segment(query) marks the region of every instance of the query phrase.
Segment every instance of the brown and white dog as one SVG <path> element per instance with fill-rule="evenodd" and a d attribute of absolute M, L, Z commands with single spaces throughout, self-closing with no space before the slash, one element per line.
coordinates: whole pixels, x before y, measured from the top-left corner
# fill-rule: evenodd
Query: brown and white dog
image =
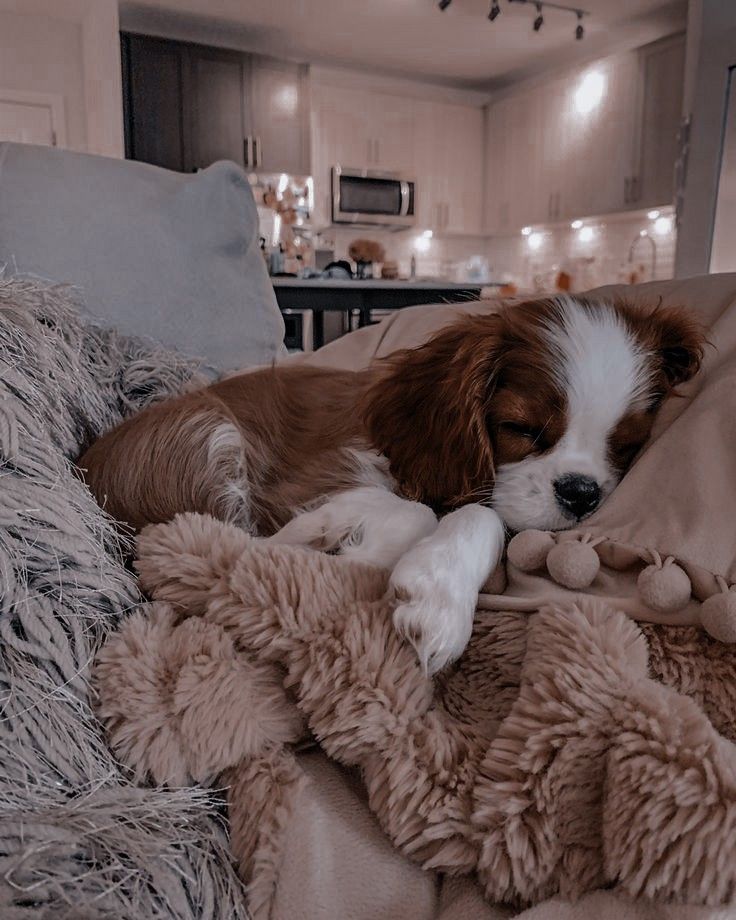
<path fill-rule="evenodd" d="M 673 388 L 696 373 L 702 357 L 703 333 L 688 312 L 676 308 L 642 310 L 623 303 L 595 303 L 567 296 L 515 305 L 497 313 L 463 317 L 416 349 L 401 351 L 361 373 L 296 366 L 272 367 L 225 379 L 208 388 L 149 408 L 99 439 L 79 461 L 94 495 L 111 514 L 137 528 L 188 511 L 207 512 L 279 542 L 311 545 L 392 569 L 391 582 L 398 596 L 395 624 L 411 638 L 424 665 L 434 671 L 462 653 L 470 634 L 477 593 L 502 554 L 505 530 L 569 528 L 593 512 L 612 490 L 650 433 L 656 409 Z"/>

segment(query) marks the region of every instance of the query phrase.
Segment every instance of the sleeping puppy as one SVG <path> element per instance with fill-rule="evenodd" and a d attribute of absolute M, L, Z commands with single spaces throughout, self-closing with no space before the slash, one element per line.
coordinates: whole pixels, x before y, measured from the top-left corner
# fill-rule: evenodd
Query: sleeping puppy
<path fill-rule="evenodd" d="M 360 373 L 297 366 L 273 367 L 227 378 L 211 386 L 149 408 L 99 439 L 79 461 L 95 497 L 112 515 L 136 528 L 188 511 L 208 513 L 278 542 L 312 546 L 392 570 L 391 583 L 398 598 L 394 624 L 410 637 L 424 666 L 433 672 L 460 655 L 469 638 L 478 591 L 503 554 L 505 530 L 569 528 L 587 517 L 606 499 L 650 433 L 656 411 L 666 397 L 700 368 L 703 332 L 687 312 L 675 308 L 642 310 L 623 303 L 593 302 L 567 296 L 510 306 L 496 313 L 463 317 L 416 349 L 400 351 Z"/>

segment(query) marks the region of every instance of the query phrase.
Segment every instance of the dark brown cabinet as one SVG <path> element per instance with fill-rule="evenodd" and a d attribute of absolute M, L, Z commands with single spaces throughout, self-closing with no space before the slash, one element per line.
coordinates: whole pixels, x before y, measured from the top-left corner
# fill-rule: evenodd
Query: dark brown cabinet
<path fill-rule="evenodd" d="M 123 75 L 123 92 L 126 157 L 179 171 L 188 169 L 185 155 L 184 126 L 183 60 L 180 47 L 169 41 L 135 35 L 123 35 L 121 48 Z"/>
<path fill-rule="evenodd" d="M 126 156 L 184 172 L 204 168 L 219 159 L 230 159 L 250 170 L 304 174 L 310 173 L 307 66 L 236 51 L 124 33 L 121 37 L 122 46 Z"/>

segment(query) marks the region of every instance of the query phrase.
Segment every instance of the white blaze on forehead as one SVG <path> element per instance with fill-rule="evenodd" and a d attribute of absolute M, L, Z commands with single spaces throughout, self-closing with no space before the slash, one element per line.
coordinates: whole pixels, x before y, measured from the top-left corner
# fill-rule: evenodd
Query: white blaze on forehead
<path fill-rule="evenodd" d="M 646 354 L 632 336 L 619 314 L 611 305 L 602 304 L 588 309 L 570 297 L 559 298 L 561 324 L 550 324 L 548 331 L 554 366 L 553 371 L 567 399 L 567 419 L 566 432 L 558 446 L 600 456 L 601 451 L 605 452 L 608 438 L 614 427 L 628 411 L 646 408 L 650 382 L 650 370 Z"/>
<path fill-rule="evenodd" d="M 539 455 L 531 455 L 520 461 L 499 466 L 493 490 L 493 505 L 508 526 L 515 530 L 528 528 L 557 529 L 573 526 L 574 520 L 565 514 L 555 497 L 555 481 L 568 474 L 580 474 L 592 478 L 598 484 L 603 500 L 612 491 L 620 475 L 609 459 L 609 439 L 616 425 L 629 411 L 645 409 L 651 384 L 649 357 L 632 335 L 613 306 L 602 304 L 587 308 L 570 296 L 556 299 L 559 310 L 545 325 L 545 336 L 550 352 L 550 369 L 566 399 L 565 428 L 562 438 L 549 450 Z"/>

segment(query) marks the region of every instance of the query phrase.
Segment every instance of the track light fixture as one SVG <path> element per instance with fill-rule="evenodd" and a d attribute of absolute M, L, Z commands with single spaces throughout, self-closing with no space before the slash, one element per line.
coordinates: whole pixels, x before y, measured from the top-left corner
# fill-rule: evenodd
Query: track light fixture
<path fill-rule="evenodd" d="M 533 22 L 533 32 L 539 32 L 545 23 L 544 15 L 545 9 L 574 15 L 577 19 L 575 34 L 576 41 L 584 38 L 583 18 L 588 15 L 590 11 L 552 0 L 508 0 L 509 3 L 528 4 L 534 4 L 536 11 L 536 16 Z M 499 15 L 501 11 L 499 0 L 491 0 L 490 10 L 488 14 L 488 19 L 493 22 Z M 452 0 L 439 0 L 440 8 L 444 9 Z"/>
<path fill-rule="evenodd" d="M 452 1 L 453 0 L 438 0 L 438 3 L 439 9 L 443 11 L 447 9 L 450 5 Z"/>

